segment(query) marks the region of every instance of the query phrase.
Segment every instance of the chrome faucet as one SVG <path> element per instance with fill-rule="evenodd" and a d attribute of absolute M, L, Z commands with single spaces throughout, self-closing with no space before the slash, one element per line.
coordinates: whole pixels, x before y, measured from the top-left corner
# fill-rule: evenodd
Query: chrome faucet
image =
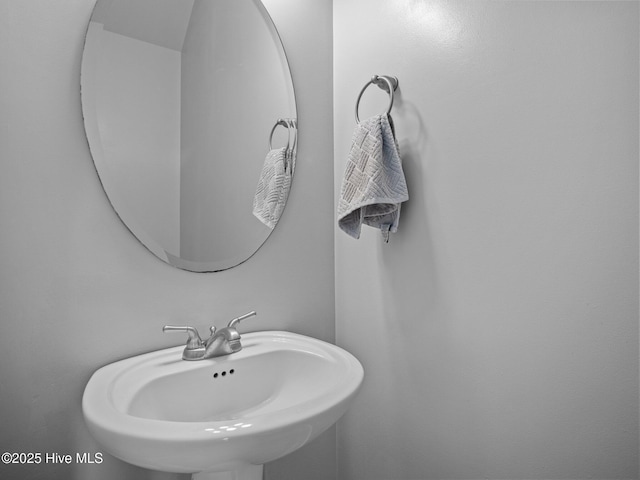
<path fill-rule="evenodd" d="M 195 327 L 189 326 L 179 326 L 165 325 L 162 332 L 185 332 L 189 335 L 182 357 L 185 360 L 201 360 L 231 354 L 241 350 L 242 346 L 240 341 L 241 337 L 236 327 L 239 322 L 257 314 L 253 311 L 231 320 L 227 326 L 217 330 L 215 326 L 210 327 L 210 335 L 208 339 L 203 341 Z"/>

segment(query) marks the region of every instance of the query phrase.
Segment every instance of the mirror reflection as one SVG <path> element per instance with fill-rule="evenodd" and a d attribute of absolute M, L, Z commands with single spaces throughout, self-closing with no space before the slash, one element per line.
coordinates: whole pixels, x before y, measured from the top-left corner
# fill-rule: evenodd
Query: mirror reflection
<path fill-rule="evenodd" d="M 254 254 L 269 236 L 284 208 L 293 176 L 297 130 L 295 98 L 290 72 L 279 36 L 263 4 L 258 0 L 98 0 L 87 33 L 82 66 L 82 103 L 89 146 L 102 184 L 117 214 L 136 237 L 156 256 L 176 267 L 199 272 L 223 270 L 238 265 Z"/>

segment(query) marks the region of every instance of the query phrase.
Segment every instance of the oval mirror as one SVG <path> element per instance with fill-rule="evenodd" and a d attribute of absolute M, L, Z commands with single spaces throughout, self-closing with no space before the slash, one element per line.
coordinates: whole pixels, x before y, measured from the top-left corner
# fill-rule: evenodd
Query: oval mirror
<path fill-rule="evenodd" d="M 98 0 L 88 27 L 82 62 L 82 107 L 89 146 L 101 183 L 114 209 L 131 232 L 156 256 L 175 267 L 197 272 L 220 271 L 237 265 L 251 257 L 269 236 L 284 208 L 295 162 L 296 110 L 292 80 L 282 44 L 268 12 L 259 0 Z"/>

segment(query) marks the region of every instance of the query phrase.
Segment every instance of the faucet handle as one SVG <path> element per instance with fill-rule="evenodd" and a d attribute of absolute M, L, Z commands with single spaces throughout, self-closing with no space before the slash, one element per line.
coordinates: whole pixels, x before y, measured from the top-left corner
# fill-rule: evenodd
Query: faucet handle
<path fill-rule="evenodd" d="M 252 316 L 254 316 L 257 314 L 256 311 L 252 311 L 240 316 L 235 318 L 230 321 L 227 328 L 235 328 L 235 325 L 241 321 Z"/>
<path fill-rule="evenodd" d="M 196 328 L 191 326 L 179 326 L 165 325 L 163 328 L 163 332 L 185 332 L 188 334 L 188 338 L 186 346 L 186 350 L 191 350 L 203 347 L 203 343 L 201 338 Z"/>

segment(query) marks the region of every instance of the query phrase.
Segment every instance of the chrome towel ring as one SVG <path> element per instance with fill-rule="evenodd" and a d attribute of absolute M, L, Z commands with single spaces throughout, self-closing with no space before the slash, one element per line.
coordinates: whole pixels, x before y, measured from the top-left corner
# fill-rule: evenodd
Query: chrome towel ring
<path fill-rule="evenodd" d="M 294 119 L 283 119 L 281 118 L 276 121 L 270 133 L 269 140 L 269 150 L 273 149 L 272 145 L 272 141 L 273 135 L 275 131 L 278 126 L 284 126 L 289 131 L 289 135 L 286 147 L 288 150 L 291 146 L 292 150 L 295 146 L 297 139 L 295 135 L 295 130 L 297 127 L 297 121 Z M 293 145 L 291 145 L 291 133 L 293 129 L 294 134 L 293 139 Z"/>
<path fill-rule="evenodd" d="M 397 77 L 384 75 L 381 76 L 373 75 L 370 81 L 364 85 L 357 98 L 355 109 L 355 114 L 356 124 L 360 123 L 358 112 L 359 105 L 362 95 L 369 85 L 374 84 L 389 93 L 389 104 L 386 113 L 388 115 L 392 108 L 394 100 L 394 92 L 398 86 L 398 81 Z"/>

